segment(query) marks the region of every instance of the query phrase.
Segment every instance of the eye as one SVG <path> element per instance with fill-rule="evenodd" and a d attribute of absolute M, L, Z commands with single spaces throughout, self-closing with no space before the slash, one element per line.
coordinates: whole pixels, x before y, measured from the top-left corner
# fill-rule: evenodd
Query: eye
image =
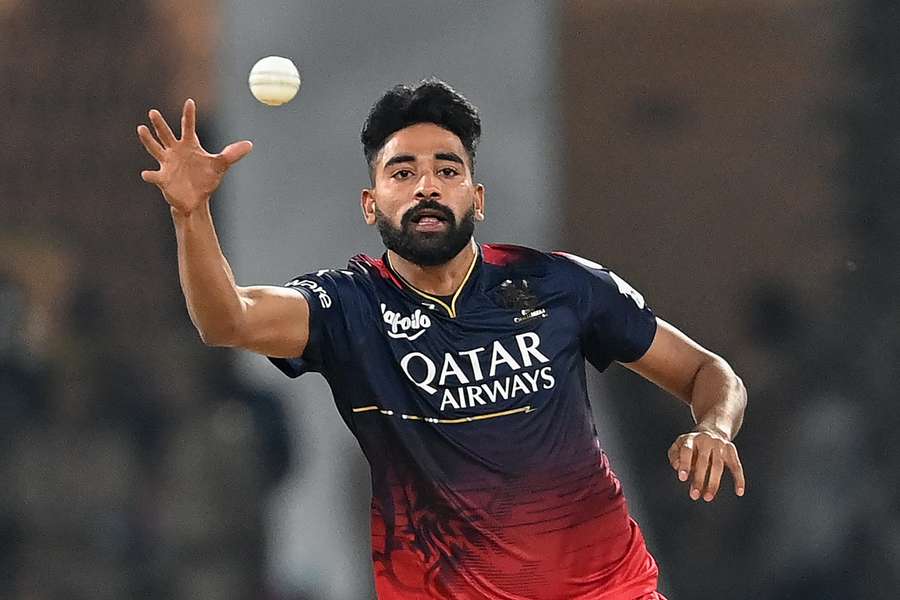
<path fill-rule="evenodd" d="M 398 180 L 402 180 L 407 178 L 412 175 L 412 171 L 405 169 L 400 169 L 391 175 L 391 178 Z"/>
<path fill-rule="evenodd" d="M 439 170 L 439 174 L 440 174 L 446 177 L 451 177 L 455 176 L 459 174 L 458 170 L 452 167 L 444 167 Z"/>

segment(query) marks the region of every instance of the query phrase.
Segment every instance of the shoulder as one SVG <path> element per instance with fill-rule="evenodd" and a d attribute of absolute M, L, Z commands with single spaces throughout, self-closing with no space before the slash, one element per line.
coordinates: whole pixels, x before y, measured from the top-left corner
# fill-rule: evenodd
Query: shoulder
<path fill-rule="evenodd" d="M 323 308 L 329 308 L 336 302 L 340 305 L 346 305 L 354 298 L 362 298 L 374 295 L 374 280 L 380 278 L 377 263 L 382 262 L 363 255 L 358 255 L 350 259 L 346 268 L 324 268 L 297 276 L 285 283 L 285 287 L 296 289 L 305 295 L 310 302 L 317 300 Z"/>
<path fill-rule="evenodd" d="M 612 272 L 606 267 L 599 263 L 572 253 L 561 251 L 555 251 L 550 253 L 554 260 L 554 264 L 557 269 L 571 277 L 586 281 L 598 279 L 605 282 L 613 283 L 612 278 Z"/>
<path fill-rule="evenodd" d="M 550 253 L 557 262 L 560 269 L 568 270 L 574 273 L 586 273 L 594 275 L 609 273 L 609 270 L 601 264 L 578 255 L 563 251 L 555 251 Z"/>
<path fill-rule="evenodd" d="M 300 275 L 287 282 L 285 286 L 294 288 L 312 290 L 320 286 L 327 290 L 339 293 L 362 293 L 370 295 L 384 286 L 402 289 L 402 284 L 382 260 L 363 254 L 359 254 L 350 258 L 345 268 L 326 268 Z"/>
<path fill-rule="evenodd" d="M 524 246 L 509 244 L 486 243 L 481 245 L 483 262 L 486 264 L 498 266 L 518 266 L 535 265 L 546 263 L 550 255 L 548 253 Z"/>
<path fill-rule="evenodd" d="M 543 278 L 548 276 L 552 278 L 561 276 L 565 277 L 567 271 L 575 272 L 576 267 L 553 252 L 544 251 L 524 246 L 508 244 L 482 244 L 482 255 L 485 265 L 500 273 L 506 273 L 510 275 L 534 276 Z"/>
<path fill-rule="evenodd" d="M 373 283 L 381 280 L 395 283 L 399 285 L 395 275 L 391 272 L 381 259 L 374 258 L 364 254 L 358 254 L 349 259 L 346 268 L 325 268 L 296 277 L 285 285 L 296 286 L 300 281 L 305 279 L 323 282 L 342 287 L 350 287 L 369 286 Z"/>
<path fill-rule="evenodd" d="M 359 254 L 352 257 L 349 261 L 347 267 L 349 275 L 365 280 L 370 283 L 374 284 L 379 282 L 391 284 L 399 288 L 403 287 L 401 283 L 387 265 L 384 260 L 380 258 L 376 258 L 363 254 Z"/>
<path fill-rule="evenodd" d="M 600 278 L 609 280 L 608 269 L 597 263 L 570 253 L 554 251 L 544 251 L 524 246 L 508 244 L 481 244 L 484 263 L 502 275 L 523 275 L 540 277 L 568 285 L 578 284 L 589 285 L 592 279 Z"/>
<path fill-rule="evenodd" d="M 568 252 L 557 251 L 550 253 L 558 260 L 558 268 L 574 280 L 584 282 L 591 288 L 592 292 L 609 295 L 630 297 L 639 308 L 643 308 L 645 304 L 644 297 L 626 281 L 610 269 L 594 261 Z"/>
<path fill-rule="evenodd" d="M 554 269 L 576 273 L 581 272 L 608 272 L 606 268 L 595 262 L 567 252 L 559 251 L 544 251 L 520 245 L 490 243 L 492 244 L 481 244 L 483 259 L 486 264 L 498 266 L 521 267 L 525 266 L 542 267 L 546 269 Z"/>
<path fill-rule="evenodd" d="M 529 247 L 509 244 L 482 244 L 483 259 L 486 264 L 518 270 L 526 270 L 543 274 L 581 279 L 585 279 L 591 274 L 597 275 L 607 271 L 602 265 L 567 252 L 537 250 Z"/>

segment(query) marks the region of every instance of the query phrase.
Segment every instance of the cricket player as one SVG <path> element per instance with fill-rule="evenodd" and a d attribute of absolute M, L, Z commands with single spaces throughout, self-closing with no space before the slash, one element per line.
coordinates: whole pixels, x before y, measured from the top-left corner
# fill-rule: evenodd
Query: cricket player
<path fill-rule="evenodd" d="M 371 176 L 359 203 L 365 223 L 377 227 L 387 251 L 380 257 L 354 256 L 344 268 L 314 270 L 279 286 L 239 286 L 220 248 L 210 213 L 210 200 L 227 170 L 253 149 L 249 141 L 234 142 L 215 155 L 203 149 L 195 131 L 196 107 L 190 99 L 184 105 L 179 139 L 157 110 L 148 113 L 155 135 L 144 124 L 138 127 L 139 138 L 160 169 L 141 172 L 144 180 L 159 187 L 170 208 L 177 236 L 179 276 L 190 316 L 205 344 L 246 349 L 266 356 L 289 377 L 317 371 L 328 381 L 340 416 L 356 437 L 370 465 L 372 478 L 371 537 L 376 589 L 381 600 L 618 600 L 659 599 L 658 572 L 596 433 L 585 383 L 586 362 L 601 371 L 617 361 L 690 405 L 697 427 L 674 440 L 667 457 L 692 499 L 714 500 L 726 469 L 732 473 L 736 495 L 744 495 L 745 478 L 733 439 L 740 428 L 746 403 L 746 387 L 726 362 L 653 314 L 641 294 L 613 272 L 584 258 L 512 245 L 477 243 L 473 236 L 476 223 L 485 218 L 485 189 L 475 178 L 475 154 L 482 127 L 474 105 L 441 81 L 429 80 L 415 86 L 396 86 L 374 103 L 360 136 Z"/>

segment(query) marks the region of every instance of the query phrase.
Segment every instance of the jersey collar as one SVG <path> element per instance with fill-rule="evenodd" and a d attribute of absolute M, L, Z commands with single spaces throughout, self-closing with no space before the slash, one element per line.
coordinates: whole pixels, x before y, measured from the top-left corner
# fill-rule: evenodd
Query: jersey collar
<path fill-rule="evenodd" d="M 466 286 L 473 278 L 473 274 L 482 259 L 482 250 L 480 244 L 475 243 L 476 251 L 465 275 L 459 286 L 450 298 L 449 304 L 443 299 L 418 289 L 397 272 L 390 260 L 389 253 L 386 251 L 383 256 L 384 264 L 386 264 L 391 272 L 402 284 L 405 289 L 443 308 L 451 318 L 456 318 L 458 310 L 457 305 L 463 291 Z"/>

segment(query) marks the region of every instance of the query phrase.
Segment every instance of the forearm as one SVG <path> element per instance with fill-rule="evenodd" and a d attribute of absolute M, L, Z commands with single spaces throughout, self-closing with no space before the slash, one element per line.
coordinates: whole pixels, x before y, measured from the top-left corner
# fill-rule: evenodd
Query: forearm
<path fill-rule="evenodd" d="M 747 402 L 747 394 L 744 384 L 725 361 L 717 357 L 704 363 L 696 374 L 691 393 L 691 408 L 698 430 L 704 429 L 719 432 L 730 440 L 734 439 L 741 426 Z"/>
<path fill-rule="evenodd" d="M 243 304 L 231 269 L 223 254 L 218 240 L 207 200 L 187 215 L 175 209 L 171 210 L 176 232 L 179 276 L 189 315 L 204 342 L 211 345 L 228 345 L 239 329 L 243 316 Z"/>

